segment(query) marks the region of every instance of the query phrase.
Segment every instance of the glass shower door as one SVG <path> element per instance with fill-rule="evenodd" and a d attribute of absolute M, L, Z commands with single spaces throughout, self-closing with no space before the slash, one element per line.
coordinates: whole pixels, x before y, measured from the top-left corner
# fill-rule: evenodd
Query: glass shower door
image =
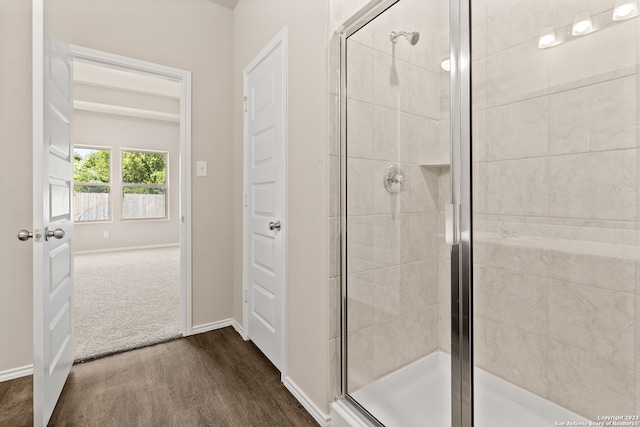
<path fill-rule="evenodd" d="M 342 41 L 343 83 L 341 97 L 343 120 L 342 154 L 345 198 L 342 207 L 344 258 L 342 276 L 346 315 L 343 326 L 345 383 L 346 396 L 367 413 L 371 419 L 386 426 L 446 426 L 450 417 L 448 360 L 449 324 L 446 300 L 449 286 L 448 248 L 444 243 L 442 223 L 445 202 L 449 193 L 449 76 L 440 64 L 448 57 L 448 3 L 417 0 L 384 1 L 347 30 Z"/>
<path fill-rule="evenodd" d="M 387 426 L 536 427 L 614 422 L 640 426 L 640 287 L 638 235 L 640 188 L 639 96 L 640 23 L 638 2 L 627 0 L 561 0 L 556 2 L 492 0 L 427 2 L 420 0 L 381 0 L 347 23 L 341 37 L 341 183 L 343 392 L 373 423 Z"/>
<path fill-rule="evenodd" d="M 472 72 L 473 270 L 473 333 L 475 372 L 475 426 L 558 426 L 569 421 L 596 422 L 618 421 L 640 426 L 640 359 L 637 346 L 639 305 L 637 272 L 638 250 L 638 81 L 638 3 L 634 1 L 477 1 L 473 2 Z"/>

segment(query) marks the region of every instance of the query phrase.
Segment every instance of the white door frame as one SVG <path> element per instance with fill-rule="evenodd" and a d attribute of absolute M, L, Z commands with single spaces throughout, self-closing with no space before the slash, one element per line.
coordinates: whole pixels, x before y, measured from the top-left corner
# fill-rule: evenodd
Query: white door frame
<path fill-rule="evenodd" d="M 135 71 L 139 71 L 173 79 L 181 82 L 180 111 L 180 193 L 180 207 L 181 223 L 180 242 L 181 252 L 180 275 L 180 331 L 183 336 L 192 335 L 192 296 L 191 227 L 191 72 L 175 68 L 96 50 L 78 46 L 71 45 L 72 54 L 74 58 L 88 60 Z"/>
<path fill-rule="evenodd" d="M 283 126 L 282 157 L 284 166 L 278 174 L 283 186 L 283 206 L 281 218 L 284 227 L 280 231 L 283 247 L 282 259 L 277 261 L 281 263 L 282 279 L 281 312 L 282 350 L 282 360 L 281 381 L 286 380 L 287 316 L 287 272 L 286 268 L 287 252 L 287 232 L 288 228 L 287 215 L 287 194 L 288 110 L 288 28 L 285 26 L 260 52 L 246 67 L 243 72 L 243 93 L 245 105 L 249 95 L 248 90 L 248 75 L 257 66 L 278 46 L 282 46 L 282 89 L 283 109 L 282 114 Z M 245 340 L 249 340 L 249 309 L 250 305 L 249 278 L 250 246 L 249 214 L 246 202 L 249 194 L 248 163 L 249 134 L 248 129 L 247 111 L 245 107 L 243 117 L 243 290 L 242 294 L 243 302 L 243 331 L 242 335 Z"/>

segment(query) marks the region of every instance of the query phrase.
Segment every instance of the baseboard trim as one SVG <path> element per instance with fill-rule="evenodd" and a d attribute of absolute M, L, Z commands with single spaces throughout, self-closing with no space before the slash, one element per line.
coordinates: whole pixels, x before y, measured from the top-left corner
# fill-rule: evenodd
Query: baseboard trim
<path fill-rule="evenodd" d="M 331 420 L 330 416 L 321 411 L 309 397 L 288 377 L 284 379 L 283 384 L 302 405 L 316 421 L 321 427 L 329 427 L 331 424 Z"/>
<path fill-rule="evenodd" d="M 168 244 L 149 245 L 141 246 L 122 247 L 116 248 L 109 248 L 92 250 L 78 251 L 74 252 L 74 255 L 78 255 L 93 254 L 101 253 L 118 252 L 132 250 L 137 250 L 154 249 L 174 247 L 180 247 L 180 243 L 172 243 Z"/>
<path fill-rule="evenodd" d="M 2 382 L 20 378 L 23 377 L 33 375 L 33 365 L 22 366 L 24 367 L 15 368 L 11 369 L 0 372 L 0 382 Z"/>
<path fill-rule="evenodd" d="M 248 338 L 244 330 L 240 324 L 233 318 L 230 318 L 219 321 L 205 324 L 203 324 L 192 327 L 189 334 L 185 336 L 198 334 L 215 330 L 231 326 L 245 341 L 249 339 Z"/>
<path fill-rule="evenodd" d="M 227 327 L 232 326 L 232 319 L 227 319 L 219 321 L 194 326 L 191 328 L 190 335 L 194 335 L 220 329 Z"/>
<path fill-rule="evenodd" d="M 249 340 L 248 336 L 241 325 L 235 320 L 237 319 L 232 319 L 232 325 L 233 327 L 236 331 L 245 341 Z"/>
<path fill-rule="evenodd" d="M 193 335 L 207 332 L 231 326 L 233 326 L 233 319 L 229 318 L 230 319 L 226 319 L 219 321 L 205 324 L 197 325 L 192 327 L 189 335 Z"/>

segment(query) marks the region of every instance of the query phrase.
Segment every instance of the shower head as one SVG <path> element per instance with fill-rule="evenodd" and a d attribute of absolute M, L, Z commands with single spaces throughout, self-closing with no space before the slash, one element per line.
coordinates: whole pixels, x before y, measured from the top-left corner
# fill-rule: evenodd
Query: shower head
<path fill-rule="evenodd" d="M 393 43 L 397 43 L 397 38 L 401 36 L 404 36 L 407 41 L 413 46 L 417 44 L 419 40 L 420 36 L 419 32 L 416 31 L 412 32 L 408 32 L 402 31 L 398 32 L 392 31 L 390 35 L 390 38 Z"/>

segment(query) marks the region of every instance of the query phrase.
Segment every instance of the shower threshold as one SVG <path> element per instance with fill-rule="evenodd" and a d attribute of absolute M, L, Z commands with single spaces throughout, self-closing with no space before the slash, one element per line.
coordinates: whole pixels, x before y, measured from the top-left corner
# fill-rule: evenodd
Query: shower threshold
<path fill-rule="evenodd" d="M 451 425 L 450 393 L 451 389 L 450 368 L 450 356 L 445 352 L 437 351 L 373 382 L 351 394 L 352 398 L 378 419 L 385 427 L 442 427 Z M 589 420 L 485 371 L 476 368 L 475 373 L 475 427 L 543 427 L 561 425 L 588 425 Z M 348 414 L 353 408 L 340 400 L 332 405 L 332 426 L 338 427 L 369 426 L 355 414 Z M 581 423 L 579 424 L 567 423 L 568 421 Z"/>

